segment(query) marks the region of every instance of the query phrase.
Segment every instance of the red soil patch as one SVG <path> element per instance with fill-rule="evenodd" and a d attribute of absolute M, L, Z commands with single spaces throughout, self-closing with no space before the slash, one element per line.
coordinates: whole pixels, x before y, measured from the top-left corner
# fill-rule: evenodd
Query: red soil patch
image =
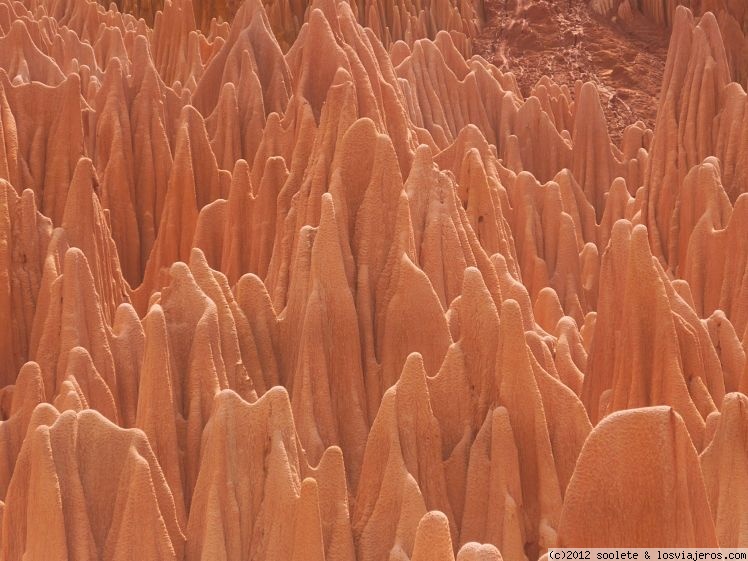
<path fill-rule="evenodd" d="M 481 36 L 474 41 L 474 51 L 502 69 L 513 72 L 524 95 L 529 95 L 532 88 L 544 74 L 560 84 L 567 84 L 572 90 L 576 80 L 591 81 L 598 85 L 612 140 L 617 142 L 626 126 L 638 120 L 653 128 L 656 116 L 658 98 L 667 53 L 668 33 L 639 15 L 631 22 L 608 21 L 594 14 L 583 0 L 487 0 L 485 5 L 486 25 Z"/>

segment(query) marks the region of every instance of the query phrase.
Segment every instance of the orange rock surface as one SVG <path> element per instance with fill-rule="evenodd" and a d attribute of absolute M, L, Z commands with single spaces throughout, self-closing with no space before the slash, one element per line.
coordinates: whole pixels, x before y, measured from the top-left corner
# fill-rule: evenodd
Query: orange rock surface
<path fill-rule="evenodd" d="M 475 54 L 500 0 L 319 0 L 115 2 L 106 8 L 92 0 L 0 0 L 0 561 L 101 560 L 264 561 L 538 561 L 550 547 L 748 547 L 748 50 L 745 39 L 748 12 L 739 1 L 641 2 L 618 0 L 572 1 L 594 21 L 646 19 L 671 37 L 663 72 L 653 129 L 636 120 L 614 135 L 600 82 L 558 83 L 546 75 L 527 93 L 510 70 Z M 510 1 L 520 21 L 541 21 L 550 11 L 547 0 Z"/>

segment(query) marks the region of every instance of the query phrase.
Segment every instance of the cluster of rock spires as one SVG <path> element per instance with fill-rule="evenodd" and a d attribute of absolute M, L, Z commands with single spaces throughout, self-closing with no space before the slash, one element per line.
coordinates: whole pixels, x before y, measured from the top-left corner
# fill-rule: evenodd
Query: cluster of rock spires
<path fill-rule="evenodd" d="M 188 0 L 168 0 L 153 24 L 88 0 L 0 0 L 0 448 L 0 561 L 95 560 L 534 561 L 552 546 L 748 546 L 748 97 L 734 74 L 747 61 L 726 49 L 724 16 L 673 9 L 672 36 L 655 130 L 636 122 L 612 145 L 595 85 L 560 86 L 544 78 L 525 99 L 511 76 L 468 52 L 481 12 L 468 2 L 363 3 L 317 0 L 308 5 L 245 0 L 230 23 L 204 22 Z"/>
<path fill-rule="evenodd" d="M 355 0 L 346 0 L 359 23 L 369 28 L 387 49 L 393 42 L 401 40 L 412 46 L 415 41 L 422 38 L 434 39 L 438 31 L 447 31 L 463 55 L 470 56 L 472 49 L 471 39 L 478 35 L 483 22 L 483 0 Z M 304 23 L 308 20 L 315 5 L 307 0 L 262 0 L 269 23 L 279 45 L 286 51 L 295 41 Z M 194 9 L 189 11 L 194 18 L 186 29 L 197 29 L 215 34 L 215 26 L 232 20 L 243 0 L 205 0 L 194 3 Z M 173 19 L 169 14 L 169 1 L 165 5 L 164 0 L 115 0 L 116 9 L 145 19 L 148 23 L 161 21 L 162 25 Z M 109 2 L 98 0 L 105 7 L 109 7 Z"/>

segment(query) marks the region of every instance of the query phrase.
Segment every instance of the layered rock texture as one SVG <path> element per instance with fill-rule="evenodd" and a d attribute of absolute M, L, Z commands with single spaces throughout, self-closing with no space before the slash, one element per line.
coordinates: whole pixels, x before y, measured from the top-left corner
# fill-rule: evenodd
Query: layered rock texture
<path fill-rule="evenodd" d="M 657 18 L 671 33 L 654 128 L 635 121 L 612 143 L 599 88 L 592 82 L 558 84 L 545 76 L 524 96 L 513 75 L 472 54 L 488 6 L 468 0 L 314 0 L 310 2 L 121 2 L 105 8 L 91 0 L 0 0 L 0 561 L 101 560 L 264 561 L 535 561 L 553 546 L 748 547 L 748 110 L 744 51 L 735 46 L 748 18 L 741 2 L 713 1 L 686 8 L 675 2 L 607 2 L 584 9 Z"/>

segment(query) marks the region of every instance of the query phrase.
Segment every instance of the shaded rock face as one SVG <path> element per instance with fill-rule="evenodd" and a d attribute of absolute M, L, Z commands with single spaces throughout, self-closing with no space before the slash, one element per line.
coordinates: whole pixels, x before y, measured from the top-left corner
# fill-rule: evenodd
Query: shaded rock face
<path fill-rule="evenodd" d="M 608 15 L 634 9 L 672 29 L 654 130 L 634 122 L 612 143 L 600 90 L 594 83 L 558 84 L 545 77 L 524 97 L 513 75 L 469 53 L 486 17 L 479 3 L 349 1 L 209 3 L 121 3 L 107 11 L 91 0 L 0 1 L 0 561 L 173 559 L 243 561 L 536 561 L 554 546 L 748 547 L 748 397 L 748 106 L 729 20 L 746 21 L 739 3 L 721 2 L 657 12 L 647 2 L 596 2 L 590 7 Z M 541 1 L 523 3 L 522 11 L 541 19 L 547 6 Z"/>

